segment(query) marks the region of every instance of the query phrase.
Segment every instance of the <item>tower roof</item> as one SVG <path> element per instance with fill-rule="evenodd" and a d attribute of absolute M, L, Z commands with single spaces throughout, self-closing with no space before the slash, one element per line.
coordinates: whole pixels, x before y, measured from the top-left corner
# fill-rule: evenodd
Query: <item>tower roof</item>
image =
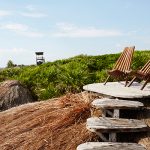
<path fill-rule="evenodd" d="M 35 52 L 36 55 L 43 55 L 44 52 Z"/>

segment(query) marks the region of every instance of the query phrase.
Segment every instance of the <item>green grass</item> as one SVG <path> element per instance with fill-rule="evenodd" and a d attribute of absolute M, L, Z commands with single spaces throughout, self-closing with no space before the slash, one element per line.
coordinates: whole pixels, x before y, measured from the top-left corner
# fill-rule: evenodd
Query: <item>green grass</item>
<path fill-rule="evenodd" d="M 73 93 L 82 91 L 82 89 L 83 85 L 84 85 L 96 82 L 104 82 L 107 76 L 107 70 L 111 69 L 118 58 L 120 54 L 112 54 L 108 55 L 92 56 L 80 55 L 72 58 L 50 62 L 43 64 L 39 66 L 28 66 L 12 68 L 7 68 L 0 71 L 0 80 L 1 82 L 8 79 L 15 79 L 21 81 L 26 87 L 30 89 L 32 93 L 37 99 L 42 100 L 60 96 L 68 92 L 73 92 Z M 136 51 L 134 55 L 132 66 L 133 69 L 141 68 L 150 58 L 150 51 Z"/>

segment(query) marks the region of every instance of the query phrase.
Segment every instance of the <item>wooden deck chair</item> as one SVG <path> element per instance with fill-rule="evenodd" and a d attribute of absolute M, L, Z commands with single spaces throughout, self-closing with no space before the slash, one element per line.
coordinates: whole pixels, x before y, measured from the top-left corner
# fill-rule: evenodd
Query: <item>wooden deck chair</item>
<path fill-rule="evenodd" d="M 137 79 L 145 80 L 145 82 L 141 88 L 142 91 L 146 85 L 150 80 L 150 60 L 140 69 L 142 70 L 139 70 L 134 73 L 134 77 L 130 82 L 128 85 L 128 87 L 132 85 L 133 82 Z"/>
<path fill-rule="evenodd" d="M 135 46 L 131 47 L 125 47 L 125 48 L 120 56 L 117 61 L 113 69 L 109 71 L 108 72 L 109 75 L 104 83 L 104 85 L 106 84 L 108 80 L 111 76 L 115 78 L 122 78 L 126 79 L 125 87 L 127 84 L 127 76 L 131 70 L 131 64 L 132 60 L 135 47 Z"/>

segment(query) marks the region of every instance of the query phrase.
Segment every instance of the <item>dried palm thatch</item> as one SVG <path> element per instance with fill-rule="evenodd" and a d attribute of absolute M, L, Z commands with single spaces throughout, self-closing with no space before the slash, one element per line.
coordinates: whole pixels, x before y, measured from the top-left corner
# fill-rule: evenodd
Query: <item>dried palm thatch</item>
<path fill-rule="evenodd" d="M 18 150 L 22 149 L 29 150 L 75 150 L 78 145 L 87 141 L 96 141 L 100 140 L 96 135 L 90 132 L 86 129 L 86 125 L 85 123 L 87 118 L 91 116 L 90 109 L 90 102 L 94 99 L 98 97 L 98 95 L 92 94 L 86 92 L 76 94 L 68 94 L 65 96 L 55 99 L 53 99 L 46 101 L 26 104 L 18 107 L 12 108 L 3 112 L 0 112 L 0 150 Z M 149 133 L 135 137 L 134 141 L 145 145 L 148 150 L 150 150 L 150 142 Z M 144 110 L 138 115 L 139 119 L 145 119 L 146 123 L 150 126 L 150 110 L 148 105 L 145 110 Z"/>
<path fill-rule="evenodd" d="M 0 118 L 1 122 L 0 127 L 0 144 L 1 150 L 23 149 L 30 150 L 44 149 L 55 150 L 75 150 L 78 145 L 86 141 L 97 141 L 98 137 L 95 135 L 87 131 L 86 128 L 85 121 L 90 115 L 89 99 L 96 97 L 85 92 L 80 94 L 69 94 L 65 96 L 58 99 L 41 102 L 32 103 L 13 108 L 6 111 L 0 113 Z"/>

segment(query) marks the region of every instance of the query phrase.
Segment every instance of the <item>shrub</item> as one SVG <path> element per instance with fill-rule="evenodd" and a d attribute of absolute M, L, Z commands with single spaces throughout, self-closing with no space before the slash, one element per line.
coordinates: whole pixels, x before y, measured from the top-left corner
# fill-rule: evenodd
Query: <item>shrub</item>
<path fill-rule="evenodd" d="M 111 55 L 91 56 L 81 55 L 67 59 L 59 60 L 52 62 L 45 63 L 39 66 L 26 66 L 11 68 L 7 68 L 0 70 L 0 81 L 6 80 L 9 79 L 15 79 L 21 81 L 25 86 L 29 88 L 29 90 L 41 100 L 59 96 L 64 94 L 68 92 L 72 92 L 74 93 L 82 91 L 82 87 L 87 84 L 99 82 L 104 82 L 107 76 L 107 70 L 112 69 L 114 64 L 118 58 L 120 54 L 109 54 Z M 136 51 L 134 55 L 134 59 L 132 64 L 132 68 L 135 69 L 142 67 L 150 58 L 150 51 Z M 114 81 L 111 78 L 110 81 Z"/>

